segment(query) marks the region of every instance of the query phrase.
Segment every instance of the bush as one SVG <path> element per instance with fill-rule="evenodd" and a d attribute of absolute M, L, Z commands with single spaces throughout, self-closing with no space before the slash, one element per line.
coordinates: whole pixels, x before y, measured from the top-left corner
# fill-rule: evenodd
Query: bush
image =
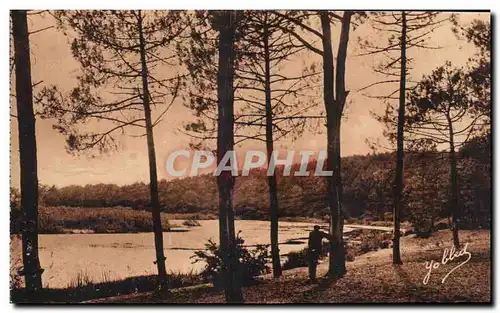
<path fill-rule="evenodd" d="M 440 222 L 436 224 L 435 227 L 438 230 L 444 230 L 449 229 L 449 227 L 447 223 L 443 222 Z"/>
<path fill-rule="evenodd" d="M 238 260 L 237 271 L 238 279 L 242 285 L 248 285 L 254 281 L 256 276 L 269 273 L 270 269 L 267 265 L 270 256 L 266 245 L 257 245 L 255 249 L 250 250 L 243 246 L 244 241 L 239 234 L 236 237 L 236 250 L 234 253 Z M 194 259 L 193 264 L 197 262 L 206 262 L 206 266 L 200 274 L 205 281 L 210 282 L 217 288 L 223 287 L 224 283 L 222 273 L 225 267 L 220 246 L 210 239 L 205 245 L 206 249 L 197 251 L 191 258 Z"/>
<path fill-rule="evenodd" d="M 347 246 L 345 254 L 346 252 L 345 258 L 347 262 L 351 262 L 355 260 L 356 252 L 355 250 Z"/>
<path fill-rule="evenodd" d="M 10 234 L 17 234 L 21 233 L 22 217 L 22 213 L 20 208 L 11 206 L 10 215 Z"/>
<path fill-rule="evenodd" d="M 291 269 L 299 267 L 307 267 L 308 265 L 308 248 L 306 247 L 301 250 L 296 252 L 292 252 L 288 253 L 287 258 L 287 259 L 283 265 L 281 269 L 286 270 Z"/>
<path fill-rule="evenodd" d="M 15 249 L 15 245 L 21 240 L 20 235 L 14 235 L 11 237 L 10 250 L 10 254 L 14 256 L 10 261 L 10 290 L 22 288 L 24 284 L 24 278 L 18 273 L 23 267 L 21 258 L 20 254 L 16 253 Z"/>
<path fill-rule="evenodd" d="M 425 236 L 425 234 L 430 233 L 432 233 L 432 227 L 433 229 L 432 221 L 429 219 L 422 217 L 419 218 L 417 217 L 410 216 L 409 222 L 410 221 L 411 222 L 413 230 L 417 235 L 421 234 Z"/>
<path fill-rule="evenodd" d="M 430 229 L 426 230 L 423 230 L 416 232 L 415 236 L 418 238 L 427 238 L 431 237 L 432 233 L 432 230 Z"/>
<path fill-rule="evenodd" d="M 352 245 L 348 250 L 353 250 L 349 253 L 355 256 L 360 255 L 372 251 L 376 251 L 381 249 L 390 248 L 392 241 L 392 233 L 386 232 L 382 232 L 370 230 L 362 230 L 357 238 L 360 243 Z"/>
<path fill-rule="evenodd" d="M 393 220 L 393 216 L 392 212 L 385 212 L 384 215 L 383 219 L 385 220 L 383 221 L 388 221 L 392 222 Z"/>
<path fill-rule="evenodd" d="M 10 234 L 15 234 L 20 233 L 21 229 L 22 217 L 22 213 L 20 207 L 20 194 L 18 190 L 14 188 L 10 187 Z"/>

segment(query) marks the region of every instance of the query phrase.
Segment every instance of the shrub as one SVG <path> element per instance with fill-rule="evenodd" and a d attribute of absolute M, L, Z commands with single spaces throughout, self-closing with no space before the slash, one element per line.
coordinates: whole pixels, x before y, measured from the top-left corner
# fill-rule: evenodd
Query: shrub
<path fill-rule="evenodd" d="M 22 218 L 22 213 L 20 208 L 16 207 L 11 207 L 10 214 L 10 234 L 18 234 L 21 232 Z"/>
<path fill-rule="evenodd" d="M 418 238 L 427 238 L 431 237 L 432 233 L 432 230 L 430 229 L 426 230 L 422 230 L 415 233 L 415 236 Z"/>
<path fill-rule="evenodd" d="M 242 285 L 247 285 L 253 282 L 256 276 L 268 273 L 270 270 L 267 264 L 270 256 L 266 245 L 257 245 L 255 249 L 250 250 L 243 246 L 244 242 L 239 233 L 236 237 L 236 248 L 234 252 L 238 260 L 237 269 L 237 277 Z M 205 245 L 206 249 L 197 251 L 191 258 L 194 259 L 193 264 L 199 262 L 206 262 L 206 266 L 200 274 L 205 281 L 211 282 L 217 288 L 223 287 L 224 283 L 222 273 L 225 267 L 222 252 L 219 245 L 209 239 Z"/>
<path fill-rule="evenodd" d="M 435 227 L 438 230 L 445 230 L 449 228 L 448 224 L 444 222 L 440 222 L 436 224 Z"/>
<path fill-rule="evenodd" d="M 295 252 L 291 252 L 287 254 L 287 259 L 283 265 L 283 270 L 291 269 L 299 267 L 304 267 L 308 266 L 308 248 L 306 245 L 302 250 Z M 330 243 L 326 241 L 322 241 L 322 248 L 320 256 L 320 260 L 325 257 L 328 256 L 330 248 Z"/>
<path fill-rule="evenodd" d="M 392 222 L 393 220 L 393 216 L 392 212 L 385 212 L 383 217 L 384 221 L 387 221 Z"/>
<path fill-rule="evenodd" d="M 24 284 L 24 278 L 18 273 L 22 268 L 22 262 L 20 254 L 16 253 L 15 246 L 21 239 L 19 235 L 14 235 L 11 237 L 10 250 L 10 254 L 14 256 L 10 261 L 10 290 L 22 288 Z"/>
<path fill-rule="evenodd" d="M 411 222 L 413 229 L 413 230 L 417 235 L 419 234 L 423 234 L 424 236 L 428 233 L 432 233 L 432 229 L 433 225 L 432 226 L 432 221 L 423 217 L 415 217 L 411 215 L 410 216 L 409 221 Z"/>
<path fill-rule="evenodd" d="M 392 237 L 392 233 L 387 232 L 369 231 L 363 231 L 359 236 L 361 243 L 355 247 L 356 251 L 355 255 L 358 255 L 372 251 L 376 251 L 382 249 L 389 248 L 391 244 Z"/>
<path fill-rule="evenodd" d="M 347 248 L 346 249 L 346 254 L 345 258 L 347 262 L 351 262 L 355 260 L 356 252 L 355 250 L 349 247 Z"/>
<path fill-rule="evenodd" d="M 301 250 L 296 252 L 292 252 L 288 253 L 287 258 L 287 259 L 283 265 L 282 267 L 284 271 L 285 270 L 291 269 L 299 267 L 307 267 L 308 265 L 308 248 L 306 247 Z"/>
<path fill-rule="evenodd" d="M 20 195 L 19 191 L 15 188 L 10 187 L 10 234 L 15 234 L 20 233 L 21 229 L 22 217 L 22 213 L 20 207 Z"/>
<path fill-rule="evenodd" d="M 375 230 L 362 230 L 360 229 L 356 231 L 350 232 L 349 236 L 348 245 L 346 248 L 346 261 L 353 261 L 355 257 L 371 251 L 376 251 L 381 249 L 390 248 L 392 244 L 392 232 L 383 232 Z"/>

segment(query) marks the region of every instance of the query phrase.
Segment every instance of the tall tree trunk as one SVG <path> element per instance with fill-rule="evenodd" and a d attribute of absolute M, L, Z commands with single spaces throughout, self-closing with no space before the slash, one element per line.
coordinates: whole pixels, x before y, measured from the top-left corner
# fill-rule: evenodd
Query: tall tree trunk
<path fill-rule="evenodd" d="M 336 154 L 338 148 L 335 141 L 338 128 L 338 120 L 336 115 L 340 114 L 336 105 L 334 97 L 334 75 L 333 54 L 331 42 L 331 32 L 330 19 L 327 12 L 321 12 L 320 17 L 322 26 L 323 62 L 323 74 L 324 100 L 327 117 L 327 171 L 333 171 L 333 175 L 327 177 L 327 196 L 330 213 L 330 233 L 332 237 L 330 241 L 329 266 L 328 276 L 336 276 L 342 270 L 339 267 L 339 249 L 342 243 L 341 240 L 342 237 L 339 219 L 340 219 L 340 198 L 337 179 L 335 171 L 338 164 Z"/>
<path fill-rule="evenodd" d="M 269 197 L 270 213 L 270 228 L 271 250 L 273 271 L 273 275 L 276 279 L 282 275 L 282 270 L 280 260 L 278 241 L 278 228 L 279 210 L 277 184 L 277 180 L 274 172 L 273 175 L 268 176 Z M 272 153 L 273 153 L 273 122 L 271 98 L 270 74 L 270 63 L 269 40 L 269 29 L 267 24 L 264 24 L 263 37 L 265 61 L 265 89 L 266 123 L 266 143 L 268 166 L 270 166 Z"/>
<path fill-rule="evenodd" d="M 459 191 L 458 190 L 457 167 L 457 162 L 455 149 L 453 125 L 450 117 L 447 116 L 449 132 L 450 154 L 450 168 L 451 190 L 451 206 L 452 224 L 453 238 L 454 246 L 458 249 L 460 246 L 458 231 L 458 224 L 460 217 L 460 210 L 458 204 Z"/>
<path fill-rule="evenodd" d="M 399 106 L 397 132 L 397 156 L 396 167 L 394 205 L 394 212 L 393 216 L 394 220 L 393 257 L 393 264 L 402 264 L 400 252 L 400 216 L 402 209 L 402 197 L 404 180 L 403 176 L 404 158 L 404 134 L 405 112 L 406 90 L 406 14 L 403 10 L 402 15 L 401 51 L 401 61 L 400 84 Z"/>
<path fill-rule="evenodd" d="M 345 78 L 347 49 L 349 40 L 350 24 L 352 13 L 347 11 L 343 13 L 341 31 L 339 42 L 337 57 L 336 77 L 335 92 L 336 96 L 335 103 L 338 108 L 338 114 L 335 115 L 336 120 L 335 131 L 335 159 L 336 161 L 334 174 L 335 176 L 335 187 L 338 191 L 336 193 L 338 197 L 338 228 L 337 237 L 338 242 L 335 259 L 336 261 L 336 275 L 343 275 L 345 272 L 345 249 L 343 239 L 344 213 L 342 206 L 343 200 L 343 187 L 341 175 L 342 170 L 341 163 L 341 123 L 346 100 L 348 93 L 345 87 Z"/>
<path fill-rule="evenodd" d="M 346 98 L 348 93 L 345 88 L 345 66 L 349 36 L 350 22 L 352 13 L 348 12 L 344 12 L 338 50 L 336 78 L 336 89 L 334 89 L 334 78 L 333 53 L 331 43 L 331 32 L 330 19 L 327 12 L 321 12 L 320 16 L 322 27 L 324 90 L 324 99 L 327 116 L 327 170 L 333 171 L 333 176 L 327 178 L 327 184 L 328 200 L 330 211 L 330 232 L 332 239 L 330 242 L 329 269 L 328 276 L 342 276 L 345 272 L 345 252 L 343 240 L 343 220 L 344 216 L 342 208 L 342 189 L 341 166 L 341 146 L 340 142 L 342 113 L 345 105 Z"/>
<path fill-rule="evenodd" d="M 18 119 L 20 166 L 21 208 L 23 216 L 22 235 L 23 271 L 26 289 L 31 296 L 42 289 L 42 283 L 41 276 L 43 271 L 40 267 L 38 248 L 38 192 L 37 159 L 35 121 L 33 105 L 29 39 L 27 20 L 27 14 L 25 10 L 15 10 L 11 12 L 14 42 L 16 85 L 16 99 Z"/>
<path fill-rule="evenodd" d="M 217 162 L 219 163 L 228 151 L 233 152 L 234 146 L 234 97 L 233 93 L 234 67 L 234 44 L 235 20 L 236 16 L 234 11 L 220 11 L 218 16 L 219 28 L 219 38 L 218 89 L 218 123 L 217 146 Z M 235 257 L 236 243 L 235 236 L 234 217 L 232 203 L 234 180 L 231 171 L 224 171 L 217 178 L 217 182 L 219 194 L 219 225 L 220 245 L 223 255 L 224 266 L 223 271 L 223 278 L 225 282 L 225 294 L 226 302 L 231 303 L 243 302 L 243 296 L 239 279 L 237 273 L 239 260 Z"/>
<path fill-rule="evenodd" d="M 151 117 L 150 100 L 148 86 L 148 72 L 146 59 L 145 44 L 142 25 L 142 12 L 139 10 L 138 17 L 138 24 L 140 44 L 140 53 L 142 72 L 142 77 L 143 93 L 142 97 L 145 115 L 147 141 L 149 162 L 150 182 L 150 194 L 155 244 L 156 256 L 156 262 L 159 278 L 159 288 L 167 288 L 167 278 L 165 262 L 166 259 L 164 254 L 163 245 L 163 230 L 161 220 L 157 173 L 156 159 L 153 132 L 153 129 Z"/>

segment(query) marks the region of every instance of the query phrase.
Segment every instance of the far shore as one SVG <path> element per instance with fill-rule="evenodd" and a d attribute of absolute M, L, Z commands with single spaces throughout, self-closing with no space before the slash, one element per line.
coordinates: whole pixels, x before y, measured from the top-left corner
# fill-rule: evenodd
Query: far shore
<path fill-rule="evenodd" d="M 41 206 L 39 218 L 39 234 L 78 234 L 135 233 L 152 232 L 153 226 L 150 212 L 126 207 L 47 207 Z M 161 212 L 163 231 L 168 232 L 176 232 L 189 230 L 189 228 L 198 226 L 196 221 L 209 220 L 216 220 L 218 216 L 208 213 L 169 213 Z M 355 225 L 374 226 L 389 231 L 392 226 L 392 221 L 376 221 L 368 219 L 357 219 L 349 218 L 344 221 L 345 225 Z M 284 216 L 279 218 L 279 222 L 309 223 L 323 226 L 329 224 L 326 218 L 291 216 Z M 21 222 L 21 215 L 11 220 L 11 234 L 19 234 Z M 267 217 L 249 218 L 244 218 L 236 216 L 236 220 L 268 221 Z"/>

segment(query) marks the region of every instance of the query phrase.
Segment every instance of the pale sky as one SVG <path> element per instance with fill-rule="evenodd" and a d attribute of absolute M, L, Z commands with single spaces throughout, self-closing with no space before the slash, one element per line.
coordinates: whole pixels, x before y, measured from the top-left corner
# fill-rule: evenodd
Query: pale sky
<path fill-rule="evenodd" d="M 75 184 L 114 183 L 120 185 L 141 181 L 149 182 L 147 147 L 145 137 L 138 138 L 123 136 L 119 137 L 121 148 L 114 153 L 93 158 L 85 156 L 72 156 L 66 152 L 64 137 L 52 129 L 53 121 L 36 119 L 39 183 L 60 186 Z M 350 93 L 346 110 L 346 117 L 342 125 L 342 155 L 368 154 L 370 150 L 365 140 L 383 140 L 382 133 L 383 127 L 371 116 L 370 111 L 382 113 L 386 107 L 381 100 L 370 99 L 355 91 L 382 78 L 373 73 L 371 65 L 378 62 L 380 57 L 356 57 L 357 45 L 357 37 L 367 37 L 372 39 L 375 34 L 370 28 L 370 23 L 366 23 L 353 31 L 351 30 L 346 73 L 346 86 Z M 55 28 L 32 35 L 31 42 L 33 80 L 55 85 L 64 90 L 69 90 L 76 85 L 75 77 L 78 72 L 78 65 L 71 55 L 67 38 Z M 443 49 L 435 50 L 416 50 L 409 53 L 415 60 L 411 74 L 414 79 L 420 78 L 448 60 L 459 66 L 464 65 L 468 58 L 475 53 L 474 46 L 458 39 L 452 32 L 450 25 L 445 25 L 434 32 L 430 44 L 439 45 Z M 164 121 L 154 129 L 159 179 L 167 178 L 165 162 L 170 152 L 179 149 L 188 149 L 189 137 L 178 131 L 186 120 L 192 119 L 190 111 L 177 101 L 165 117 Z M 322 150 L 326 148 L 326 134 L 317 134 L 305 133 L 297 142 L 285 141 L 275 145 L 275 149 Z M 11 178 L 13 186 L 19 186 L 19 162 L 17 121 L 11 118 Z M 53 24 L 52 17 L 32 17 L 29 26 L 32 31 Z M 475 18 L 489 20 L 490 13 L 459 13 L 459 20 L 465 24 Z M 260 142 L 250 142 L 237 148 L 239 154 L 248 149 L 265 149 L 264 144 Z M 394 85 L 371 90 L 373 94 L 383 94 L 398 87 Z M 338 26 L 334 26 L 334 31 L 332 40 L 335 54 L 338 37 Z M 15 103 L 10 112 L 15 113 Z"/>

